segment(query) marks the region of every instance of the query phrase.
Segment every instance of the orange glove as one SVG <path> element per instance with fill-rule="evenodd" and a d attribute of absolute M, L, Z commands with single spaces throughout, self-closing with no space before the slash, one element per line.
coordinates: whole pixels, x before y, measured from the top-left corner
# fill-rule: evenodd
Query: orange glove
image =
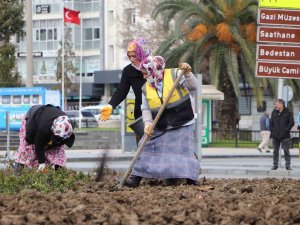
<path fill-rule="evenodd" d="M 104 107 L 99 111 L 101 113 L 100 120 L 103 121 L 104 121 L 108 120 L 112 113 L 112 109 L 113 110 L 111 105 L 108 105 Z"/>
<path fill-rule="evenodd" d="M 153 133 L 153 123 L 147 123 L 146 125 L 145 123 L 144 133 L 148 135 L 149 136 L 151 136 Z"/>
<path fill-rule="evenodd" d="M 189 75 L 189 74 L 192 70 L 191 66 L 187 63 L 181 63 L 179 66 L 182 71 L 183 71 L 184 75 L 185 76 Z"/>

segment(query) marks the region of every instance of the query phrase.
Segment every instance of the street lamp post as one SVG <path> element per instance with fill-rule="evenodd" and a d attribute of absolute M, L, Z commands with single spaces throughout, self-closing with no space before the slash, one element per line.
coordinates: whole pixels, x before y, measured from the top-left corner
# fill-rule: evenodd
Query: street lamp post
<path fill-rule="evenodd" d="M 26 87 L 32 87 L 33 85 L 33 60 L 32 41 L 32 0 L 26 0 L 26 66 L 27 70 L 26 81 Z"/>

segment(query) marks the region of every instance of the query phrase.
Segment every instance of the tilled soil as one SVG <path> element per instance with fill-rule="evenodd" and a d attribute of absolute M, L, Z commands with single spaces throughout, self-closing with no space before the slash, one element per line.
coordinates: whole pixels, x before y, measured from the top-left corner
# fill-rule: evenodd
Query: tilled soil
<path fill-rule="evenodd" d="M 105 175 L 103 182 L 91 182 L 79 184 L 77 190 L 69 190 L 64 193 L 54 192 L 47 194 L 29 190 L 25 190 L 14 195 L 0 195 L 0 225 L 12 224 L 16 225 L 27 224 L 54 225 L 63 224 L 96 224 L 115 225 L 128 224 L 132 225 L 145 224 L 151 224 L 155 225 L 162 224 L 201 224 L 205 225 L 212 224 L 226 224 L 231 225 L 238 224 L 247 225 L 245 224 L 258 225 L 267 224 L 271 225 L 282 224 L 286 225 L 293 224 L 300 224 L 300 180 L 282 179 L 200 179 L 201 186 L 190 186 L 182 184 L 178 186 L 164 186 L 162 182 L 152 181 L 144 181 L 139 188 L 129 188 L 125 187 L 120 190 L 117 189 L 117 179 L 121 175 L 115 174 Z"/>

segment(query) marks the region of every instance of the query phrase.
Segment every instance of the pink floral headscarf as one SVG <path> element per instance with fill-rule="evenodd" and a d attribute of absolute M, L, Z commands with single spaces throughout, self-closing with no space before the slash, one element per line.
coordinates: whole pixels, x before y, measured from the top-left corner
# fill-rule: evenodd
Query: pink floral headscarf
<path fill-rule="evenodd" d="M 65 139 L 69 138 L 73 133 L 73 129 L 69 119 L 67 116 L 60 116 L 56 118 L 53 123 L 51 129 L 54 135 L 60 136 L 61 137 Z"/>
<path fill-rule="evenodd" d="M 147 82 L 150 83 L 151 86 L 157 89 L 158 84 L 162 81 L 164 76 L 165 62 L 164 58 L 161 56 L 149 56 L 143 60 L 141 68 L 147 69 L 146 70 L 150 78 L 151 79 L 147 78 Z"/>
<path fill-rule="evenodd" d="M 129 51 L 135 52 L 139 61 L 142 62 L 145 58 L 151 54 L 151 52 L 148 46 L 148 42 L 143 38 L 138 38 L 129 42 L 127 48 L 127 52 L 131 52 Z M 138 69 L 140 69 L 140 65 Z"/>

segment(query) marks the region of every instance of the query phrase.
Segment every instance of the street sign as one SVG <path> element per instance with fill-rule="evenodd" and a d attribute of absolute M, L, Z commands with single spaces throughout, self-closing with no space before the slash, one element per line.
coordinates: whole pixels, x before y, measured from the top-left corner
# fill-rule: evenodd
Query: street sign
<path fill-rule="evenodd" d="M 299 61 L 300 63 L 300 46 L 276 45 L 270 45 L 261 44 L 257 45 L 257 59 L 260 60 L 266 60 L 285 61 L 290 61 L 288 62 L 295 61 Z"/>
<path fill-rule="evenodd" d="M 36 14 L 41 14 L 50 13 L 50 5 L 48 4 L 44 4 L 42 5 L 36 5 Z"/>
<path fill-rule="evenodd" d="M 282 92 L 282 96 L 283 100 L 287 103 L 286 104 L 290 101 L 292 100 L 293 96 L 293 89 L 289 86 L 284 86 Z"/>
<path fill-rule="evenodd" d="M 260 42 L 279 43 L 288 43 L 299 44 L 300 42 L 300 30 L 299 28 L 279 27 L 275 27 L 261 26 L 259 27 L 258 28 L 258 32 L 257 41 Z"/>
<path fill-rule="evenodd" d="M 43 52 L 33 52 L 33 57 L 42 57 L 43 56 Z M 17 55 L 19 57 L 26 57 L 26 54 L 28 53 L 24 52 L 18 52 Z"/>
<path fill-rule="evenodd" d="M 264 8 L 259 10 L 259 14 L 258 21 L 259 24 L 280 25 L 296 26 L 300 26 L 300 10 L 290 10 L 276 9 L 272 9 Z"/>
<path fill-rule="evenodd" d="M 272 61 L 274 62 L 258 61 L 257 60 L 256 67 L 256 76 L 259 77 L 264 77 L 279 78 L 283 78 L 300 79 L 300 62 L 298 63 L 292 63 L 278 62 Z"/>
<path fill-rule="evenodd" d="M 262 8 L 285 8 L 296 9 L 300 9 L 300 1 L 298 0 L 260 0 L 259 3 L 259 7 Z"/>

